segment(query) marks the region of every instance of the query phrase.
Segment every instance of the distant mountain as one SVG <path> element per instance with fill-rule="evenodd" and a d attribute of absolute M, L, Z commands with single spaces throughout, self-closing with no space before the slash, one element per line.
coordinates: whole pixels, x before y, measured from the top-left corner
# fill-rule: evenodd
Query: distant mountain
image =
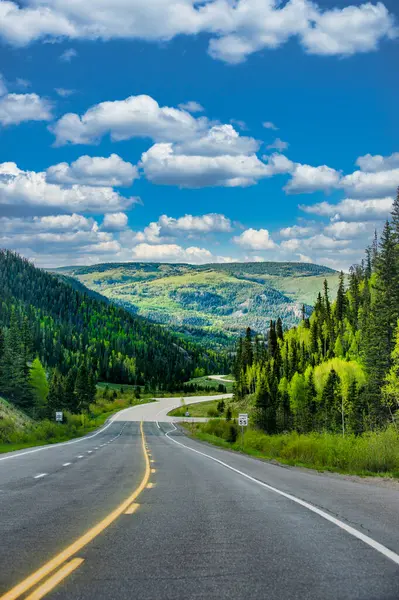
<path fill-rule="evenodd" d="M 337 291 L 338 273 L 330 268 L 312 264 L 299 263 L 263 262 L 259 263 L 244 263 L 210 264 L 198 266 L 182 264 L 142 263 L 112 263 L 81 267 L 64 267 L 56 271 L 61 274 L 73 277 L 93 291 L 98 292 L 134 313 L 148 318 L 156 322 L 167 325 L 185 336 L 215 347 L 228 344 L 248 326 L 260 333 L 266 332 L 270 319 L 282 318 L 285 326 L 289 327 L 299 322 L 303 303 L 310 312 L 318 293 L 321 289 L 326 278 L 333 296 Z"/>

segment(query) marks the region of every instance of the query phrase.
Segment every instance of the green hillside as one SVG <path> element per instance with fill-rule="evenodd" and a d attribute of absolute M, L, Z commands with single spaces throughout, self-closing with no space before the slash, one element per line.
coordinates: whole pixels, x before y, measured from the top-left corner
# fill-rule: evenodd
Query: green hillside
<path fill-rule="evenodd" d="M 189 337 L 215 346 L 228 344 L 248 326 L 258 333 L 266 333 L 270 320 L 281 317 L 285 326 L 289 327 L 300 322 L 302 303 L 310 310 L 326 277 L 332 293 L 337 293 L 338 274 L 329 268 L 311 264 L 264 262 L 253 263 L 210 264 L 198 266 L 182 264 L 136 263 L 104 264 L 87 267 L 67 267 L 57 270 L 61 274 L 73 277 L 92 290 L 101 294 L 135 313 L 172 328 Z"/>

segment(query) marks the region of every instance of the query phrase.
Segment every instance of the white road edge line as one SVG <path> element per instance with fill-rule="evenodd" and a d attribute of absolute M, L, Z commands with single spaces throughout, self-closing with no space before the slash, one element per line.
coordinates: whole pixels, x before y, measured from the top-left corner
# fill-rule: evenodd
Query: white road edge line
<path fill-rule="evenodd" d="M 39 474 L 35 476 L 34 475 L 34 479 L 39 479 L 44 477 L 47 476 L 47 473 L 42 473 L 40 474 Z"/>
<path fill-rule="evenodd" d="M 67 462 L 65 463 L 61 466 L 65 467 L 69 466 L 73 463 Z"/>
<path fill-rule="evenodd" d="M 17 454 L 13 454 L 9 456 L 1 457 L 0 462 L 6 460 L 17 458 L 23 456 L 34 453 L 59 447 L 72 444 L 77 443 L 91 439 L 96 436 L 103 432 L 111 426 L 118 415 L 118 417 L 133 407 L 129 407 L 119 412 L 112 416 L 109 423 L 101 429 L 92 435 L 65 442 L 58 443 L 56 444 L 52 444 L 31 450 L 25 451 Z"/>
<path fill-rule="evenodd" d="M 157 420 L 156 422 L 156 426 L 157 424 L 158 429 L 160 429 L 160 426 Z"/>
<path fill-rule="evenodd" d="M 259 485 L 304 507 L 328 521 L 334 524 L 354 537 L 362 541 L 387 558 L 399 565 L 399 555 L 370 537 L 366 535 L 349 525 L 313 505 L 279 489 L 260 481 L 244 472 L 239 470 L 216 458 L 203 452 L 199 451 L 177 441 L 169 436 L 171 431 L 165 434 L 168 439 L 176 444 L 205 457 L 254 482 Z M 171 423 L 176 431 L 177 429 L 173 423 Z"/>

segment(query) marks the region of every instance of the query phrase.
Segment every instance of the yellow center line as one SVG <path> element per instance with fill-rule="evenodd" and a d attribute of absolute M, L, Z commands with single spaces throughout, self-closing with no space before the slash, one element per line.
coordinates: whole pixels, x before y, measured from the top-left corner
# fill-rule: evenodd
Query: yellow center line
<path fill-rule="evenodd" d="M 143 424 L 141 421 L 140 429 L 142 440 L 142 447 L 145 460 L 145 472 L 142 480 L 140 484 L 136 489 L 128 498 L 101 521 L 74 542 L 13 588 L 0 597 L 0 600 L 14 600 L 18 598 L 51 573 L 83 548 L 101 533 L 121 515 L 124 513 L 146 487 L 150 477 L 150 464 L 148 455 L 145 446 L 145 438 L 143 428 Z"/>
<path fill-rule="evenodd" d="M 40 586 L 33 592 L 28 596 L 27 596 L 25 600 L 40 600 L 47 594 L 51 591 L 62 581 L 83 563 L 85 559 L 79 558 L 74 558 L 63 566 L 57 571 Z"/>
<path fill-rule="evenodd" d="M 155 483 L 148 483 L 147 486 L 147 488 L 153 488 L 155 485 Z"/>
<path fill-rule="evenodd" d="M 151 471 L 151 473 L 156 473 L 156 469 L 154 468 L 152 468 Z"/>
<path fill-rule="evenodd" d="M 124 514 L 129 514 L 129 515 L 134 513 L 138 509 L 140 505 L 137 503 L 133 503 L 125 512 Z"/>

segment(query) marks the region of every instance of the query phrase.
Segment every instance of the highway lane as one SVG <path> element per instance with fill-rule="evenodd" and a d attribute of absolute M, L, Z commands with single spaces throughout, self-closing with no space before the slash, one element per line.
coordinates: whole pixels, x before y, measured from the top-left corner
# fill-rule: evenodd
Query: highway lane
<path fill-rule="evenodd" d="M 130 514 L 122 514 L 90 543 L 79 549 L 65 564 L 76 569 L 45 595 L 50 599 L 153 598 L 281 598 L 395 600 L 399 597 L 399 565 L 336 525 L 292 501 L 260 485 L 264 482 L 322 509 L 399 554 L 398 490 L 338 477 L 281 467 L 228 452 L 188 439 L 177 431 L 168 439 L 164 433 L 175 428 L 171 423 L 144 423 L 144 431 L 154 471 L 149 477 L 154 486 L 141 491 Z M 0 547 L 0 590 L 8 590 L 110 512 L 139 485 L 146 468 L 138 422 L 126 420 L 114 423 L 101 435 L 114 437 L 122 430 L 118 438 L 72 464 L 30 484 L 21 480 L 18 486 L 13 482 L 0 493 Z M 250 480 L 203 455 L 204 453 L 254 478 Z M 125 420 L 135 411 L 125 412 Z"/>

